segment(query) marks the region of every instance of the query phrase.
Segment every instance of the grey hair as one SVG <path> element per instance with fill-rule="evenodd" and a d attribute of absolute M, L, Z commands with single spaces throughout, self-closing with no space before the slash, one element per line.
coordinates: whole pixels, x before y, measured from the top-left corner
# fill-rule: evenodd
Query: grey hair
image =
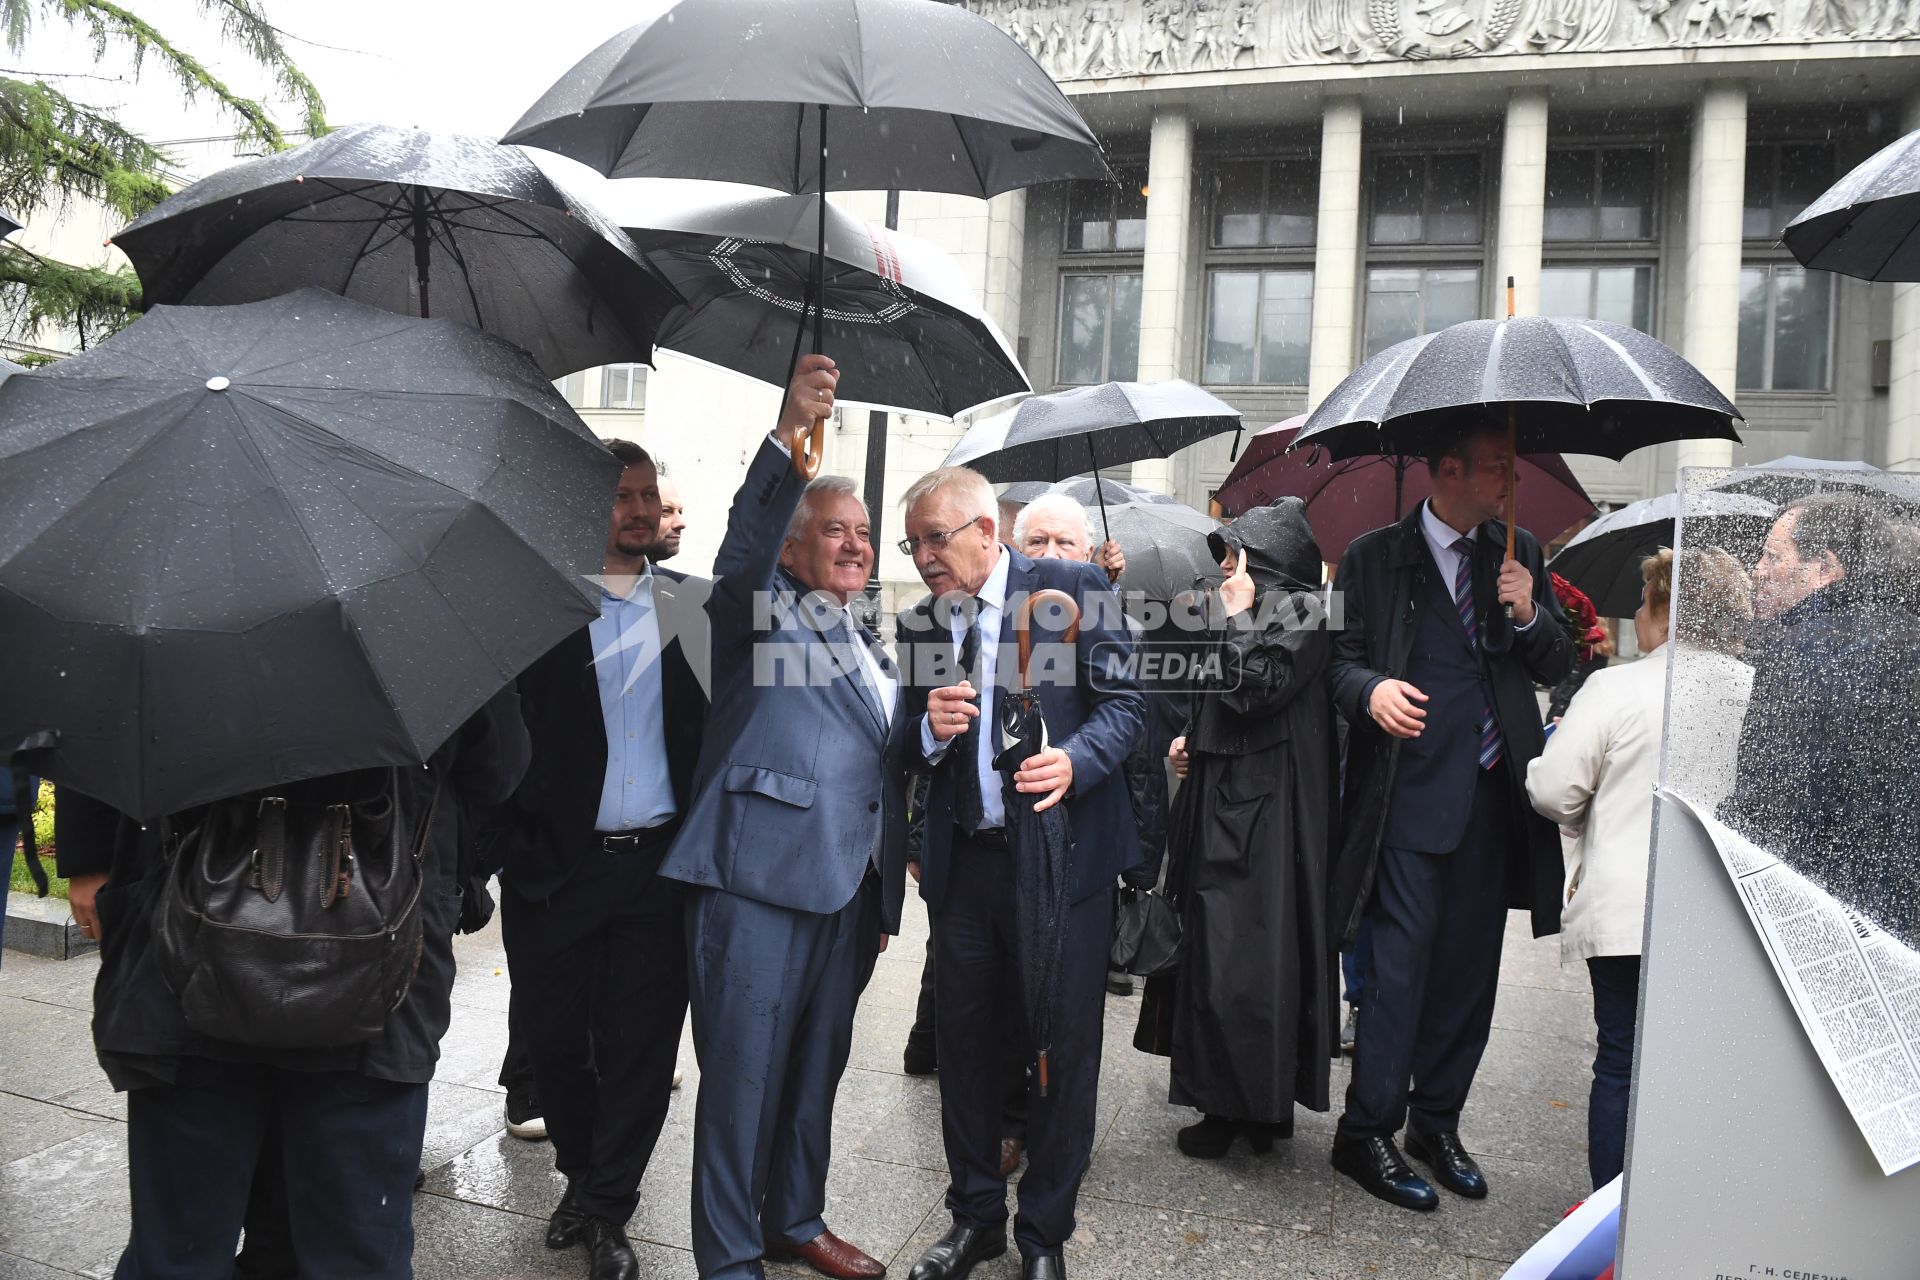
<path fill-rule="evenodd" d="M 818 499 L 824 495 L 853 498 L 860 503 L 863 514 L 871 525 L 872 517 L 863 499 L 859 497 L 855 484 L 850 478 L 838 475 L 820 475 L 808 484 L 790 519 L 783 541 L 791 542 L 799 540 L 805 534 L 806 528 Z"/>
<path fill-rule="evenodd" d="M 1092 538 L 1087 509 L 1082 503 L 1066 494 L 1049 492 L 1040 495 L 1024 506 L 1016 518 L 1013 531 L 1014 545 L 1018 548 L 1023 545 L 1033 516 L 1054 513 L 1069 516 L 1078 522 L 1083 542 L 1092 554 Z"/>
<path fill-rule="evenodd" d="M 941 467 L 923 476 L 907 489 L 900 501 L 902 507 L 909 512 L 924 500 L 940 492 L 951 492 L 965 514 L 998 522 L 999 503 L 991 485 L 979 472 L 964 466 Z"/>

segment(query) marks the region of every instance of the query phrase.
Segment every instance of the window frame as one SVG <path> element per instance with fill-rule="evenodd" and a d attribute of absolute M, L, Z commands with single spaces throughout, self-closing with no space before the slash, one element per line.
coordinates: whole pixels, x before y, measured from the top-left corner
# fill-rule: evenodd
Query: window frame
<path fill-rule="evenodd" d="M 1597 231 L 1600 203 L 1601 153 L 1608 151 L 1646 152 L 1652 164 L 1649 198 L 1649 236 L 1634 238 L 1602 239 L 1598 237 L 1561 239 L 1552 238 L 1546 231 L 1546 208 L 1543 203 L 1542 245 L 1551 254 L 1555 246 L 1582 246 L 1586 250 L 1644 253 L 1657 249 L 1660 243 L 1662 222 L 1665 212 L 1663 199 L 1668 158 L 1664 143 L 1656 139 L 1606 141 L 1571 139 L 1550 139 L 1548 146 L 1549 163 L 1553 152 L 1592 152 L 1594 162 L 1594 210 Z"/>
<path fill-rule="evenodd" d="M 1376 254 L 1409 253 L 1424 257 L 1474 255 L 1484 258 L 1493 219 L 1488 214 L 1498 206 L 1488 199 L 1492 177 L 1487 145 L 1456 145 L 1432 149 L 1406 145 L 1392 145 L 1369 150 L 1363 157 L 1366 193 L 1361 245 L 1370 267 Z M 1477 240 L 1440 242 L 1425 238 L 1430 215 L 1432 191 L 1431 168 L 1434 158 L 1472 155 L 1480 165 L 1476 208 L 1479 223 Z M 1419 157 L 1423 166 L 1421 223 L 1422 239 L 1403 241 L 1379 241 L 1374 239 L 1374 218 L 1379 195 L 1376 167 L 1387 158 Z"/>
<path fill-rule="evenodd" d="M 1423 336 L 1436 330 L 1426 327 L 1426 302 L 1425 273 L 1434 270 L 1472 270 L 1478 273 L 1476 315 L 1468 318 L 1486 318 L 1490 278 L 1484 258 L 1472 259 L 1441 257 L 1380 259 L 1370 258 L 1365 264 L 1360 284 L 1361 305 L 1356 337 L 1360 363 L 1379 353 L 1368 351 L 1367 323 L 1371 296 L 1371 276 L 1377 270 L 1422 271 L 1422 286 L 1417 296 L 1421 299 L 1421 331 L 1413 336 Z"/>
<path fill-rule="evenodd" d="M 1290 389 L 1303 389 L 1309 385 L 1312 365 L 1312 304 L 1316 285 L 1313 262 L 1260 263 L 1241 261 L 1205 265 L 1198 376 L 1195 380 L 1202 386 Z M 1251 275 L 1257 277 L 1252 352 L 1254 378 L 1249 381 L 1213 381 L 1206 376 L 1208 347 L 1211 342 L 1216 280 L 1222 274 Z M 1299 382 L 1267 380 L 1262 365 L 1266 277 L 1277 272 L 1306 276 L 1308 284 L 1307 347 Z"/>
<path fill-rule="evenodd" d="M 1758 142 L 1749 136 L 1742 155 L 1743 173 L 1743 195 L 1741 211 L 1743 245 L 1747 254 L 1756 249 L 1771 249 L 1777 247 L 1786 222 L 1799 214 L 1798 209 L 1787 212 L 1780 228 L 1750 236 L 1746 230 L 1747 199 L 1750 193 L 1745 189 L 1745 170 L 1748 156 L 1756 149 L 1764 148 L 1771 152 L 1770 174 L 1772 183 L 1768 201 L 1769 217 L 1777 210 L 1783 172 L 1779 156 L 1784 147 L 1824 147 L 1829 153 L 1829 174 L 1821 185 L 1828 188 L 1840 175 L 1840 148 L 1831 136 L 1787 134 L 1766 137 Z"/>
<path fill-rule="evenodd" d="M 1544 293 L 1544 273 L 1553 270 L 1627 268 L 1645 269 L 1649 272 L 1647 326 L 1644 332 L 1651 336 L 1656 335 L 1660 317 L 1661 264 L 1658 256 L 1644 253 L 1635 256 L 1582 254 L 1576 257 L 1553 257 L 1542 259 L 1540 289 Z M 1625 242 L 1606 242 L 1608 247 L 1616 247 Z"/>
<path fill-rule="evenodd" d="M 1067 183 L 1062 192 L 1059 252 L 1066 259 L 1139 256 L 1144 253 L 1144 226 L 1147 213 L 1142 209 L 1143 243 L 1140 248 L 1122 248 L 1117 245 L 1118 201 L 1122 190 L 1136 177 L 1142 191 L 1148 186 L 1147 166 L 1145 160 L 1116 160 L 1110 165 L 1118 181 L 1107 185 L 1109 246 L 1105 248 L 1074 248 L 1069 242 L 1073 226 L 1075 186 L 1079 182 L 1100 183 L 1099 179 L 1080 179 Z"/>
<path fill-rule="evenodd" d="M 1310 257 L 1315 251 L 1320 232 L 1318 217 L 1320 154 L 1317 148 L 1300 148 L 1245 154 L 1218 155 L 1210 158 L 1202 174 L 1207 187 L 1202 213 L 1204 223 L 1202 239 L 1205 253 L 1283 255 L 1304 253 Z M 1215 238 L 1215 224 L 1218 212 L 1219 178 L 1223 167 L 1258 163 L 1262 169 L 1261 215 L 1262 225 L 1271 213 L 1272 169 L 1276 163 L 1303 163 L 1313 166 L 1315 175 L 1311 234 L 1305 244 L 1260 243 L 1241 245 L 1221 244 Z"/>
<path fill-rule="evenodd" d="M 1835 366 L 1837 336 L 1836 313 L 1840 303 L 1836 277 L 1831 273 L 1806 268 L 1786 252 L 1769 255 L 1743 254 L 1740 267 L 1742 273 L 1751 268 L 1767 269 L 1768 275 L 1766 294 L 1767 304 L 1761 367 L 1764 386 L 1742 386 L 1738 380 L 1738 311 L 1736 306 L 1736 396 L 1754 395 L 1795 398 L 1830 398 L 1834 396 Z M 1781 267 L 1797 271 L 1810 280 L 1819 280 L 1828 291 L 1824 362 L 1824 386 L 1815 388 L 1777 388 L 1773 386 L 1776 349 L 1777 304 L 1776 273 Z"/>
<path fill-rule="evenodd" d="M 1139 277 L 1144 285 L 1144 272 L 1140 263 L 1098 265 L 1086 263 L 1086 270 L 1076 261 L 1072 268 L 1060 270 L 1055 313 L 1056 328 L 1054 377 L 1053 386 L 1060 387 L 1091 386 L 1114 380 L 1111 360 L 1115 325 L 1113 321 L 1116 276 Z M 1062 377 L 1068 327 L 1067 308 L 1069 296 L 1068 282 L 1075 278 L 1101 278 L 1107 281 L 1107 315 L 1100 364 L 1101 377 L 1091 382 L 1069 382 Z M 1128 381 L 1137 379 L 1138 370 L 1136 353 L 1136 367 Z M 1136 342 L 1138 324 L 1136 318 Z"/>
<path fill-rule="evenodd" d="M 644 411 L 650 370 L 644 362 L 620 362 L 602 366 L 597 408 L 614 411 Z M 623 372 L 627 380 L 626 403 L 613 403 L 612 382 Z"/>

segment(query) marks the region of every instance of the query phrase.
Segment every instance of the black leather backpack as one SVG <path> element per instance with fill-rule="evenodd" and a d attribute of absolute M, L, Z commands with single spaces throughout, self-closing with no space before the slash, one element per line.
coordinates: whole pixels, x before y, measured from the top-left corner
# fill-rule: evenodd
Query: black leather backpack
<path fill-rule="evenodd" d="M 180 1001 L 189 1027 L 212 1038 L 250 1046 L 299 1049 L 351 1045 L 376 1038 L 411 986 L 421 956 L 423 859 L 440 791 L 437 783 L 425 814 L 410 827 L 402 818 L 396 771 L 381 769 L 333 776 L 219 801 L 168 821 L 166 871 L 154 914 L 154 957 L 162 977 Z"/>

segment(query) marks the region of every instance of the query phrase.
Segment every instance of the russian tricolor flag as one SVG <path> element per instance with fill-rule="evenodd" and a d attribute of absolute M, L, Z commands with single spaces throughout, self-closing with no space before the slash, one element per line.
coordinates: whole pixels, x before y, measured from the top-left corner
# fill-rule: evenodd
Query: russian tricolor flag
<path fill-rule="evenodd" d="M 1618 1177 L 1586 1199 L 1504 1273 L 1504 1280 L 1614 1280 L 1619 1228 L 1621 1181 Z"/>

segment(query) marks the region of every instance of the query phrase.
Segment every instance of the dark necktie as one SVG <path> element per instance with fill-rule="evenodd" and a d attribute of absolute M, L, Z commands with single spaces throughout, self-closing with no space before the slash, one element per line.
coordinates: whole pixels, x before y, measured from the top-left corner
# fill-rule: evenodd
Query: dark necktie
<path fill-rule="evenodd" d="M 978 766 L 978 745 L 983 717 L 976 716 L 968 721 L 965 731 L 951 742 L 954 758 L 956 794 L 955 819 L 968 835 L 976 832 L 985 818 Z M 979 688 L 978 665 L 981 637 L 977 608 L 970 619 L 960 654 L 960 674 Z"/>
<path fill-rule="evenodd" d="M 1472 593 L 1472 557 L 1474 545 L 1470 538 L 1462 537 L 1451 546 L 1459 556 L 1453 587 L 1453 593 L 1459 614 L 1476 657 L 1480 656 L 1480 638 L 1477 612 Z M 1491 706 L 1483 708 L 1483 715 L 1479 728 L 1478 762 L 1482 769 L 1489 769 L 1499 762 L 1503 753 L 1502 738 Z"/>

